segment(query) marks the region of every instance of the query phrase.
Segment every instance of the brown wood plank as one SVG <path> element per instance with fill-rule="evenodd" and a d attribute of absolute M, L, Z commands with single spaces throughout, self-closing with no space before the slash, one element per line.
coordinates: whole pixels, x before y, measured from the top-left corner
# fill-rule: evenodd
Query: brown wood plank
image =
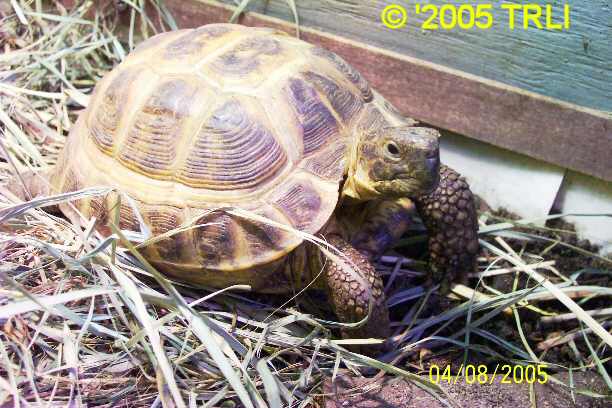
<path fill-rule="evenodd" d="M 336 52 L 352 64 L 370 81 L 371 85 L 386 97 L 402 112 L 421 121 L 535 158 L 612 182 L 612 114 L 581 107 L 459 71 L 312 29 L 301 27 L 302 39 Z M 175 17 L 179 27 L 184 28 L 219 22 L 227 22 L 235 8 L 210 0 L 165 0 L 165 4 Z M 294 33 L 294 26 L 286 21 L 255 13 L 245 13 L 238 22 L 250 26 L 267 26 Z"/>

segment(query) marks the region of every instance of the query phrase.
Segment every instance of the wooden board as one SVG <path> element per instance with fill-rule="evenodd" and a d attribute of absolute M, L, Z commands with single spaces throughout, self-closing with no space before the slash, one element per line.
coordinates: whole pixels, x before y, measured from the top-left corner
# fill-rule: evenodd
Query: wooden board
<path fill-rule="evenodd" d="M 302 39 L 323 46 L 339 54 L 359 69 L 372 85 L 404 113 L 427 123 L 567 168 L 607 180 L 612 182 L 612 118 L 610 114 L 573 105 L 510 86 L 390 51 L 367 45 L 313 29 L 303 28 Z M 193 27 L 216 22 L 227 22 L 234 9 L 211 0 L 165 0 L 166 5 L 175 17 L 180 27 Z M 240 23 L 253 26 L 269 26 L 294 33 L 294 25 L 278 19 L 254 13 L 247 13 L 240 18 Z"/>
<path fill-rule="evenodd" d="M 510 31 L 508 11 L 501 9 L 499 1 L 474 2 L 435 0 L 372 1 L 356 0 L 309 0 L 296 2 L 301 24 L 310 27 L 453 68 L 576 104 L 612 112 L 612 8 L 609 0 L 573 0 L 569 2 L 552 2 L 548 0 L 532 0 L 528 2 L 513 0 L 502 3 L 553 5 L 553 22 L 563 21 L 563 3 L 569 3 L 571 25 L 569 31 L 538 30 L 532 23 L 528 30 L 523 29 L 523 13 L 516 13 L 517 28 Z M 416 3 L 423 5 L 468 4 L 493 4 L 494 25 L 489 29 L 420 30 L 421 24 L 429 13 L 416 15 L 415 8 Z M 294 18 L 286 0 L 251 0 L 246 9 L 293 22 Z M 409 17 L 406 27 L 396 30 L 385 27 L 379 19 L 384 6 L 394 3 L 405 7 Z M 235 4 L 233 0 L 221 0 L 227 4 Z"/>

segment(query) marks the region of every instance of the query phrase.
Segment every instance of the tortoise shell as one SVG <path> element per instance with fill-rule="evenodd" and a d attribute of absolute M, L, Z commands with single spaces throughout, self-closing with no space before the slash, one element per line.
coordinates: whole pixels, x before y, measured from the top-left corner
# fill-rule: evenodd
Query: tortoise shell
<path fill-rule="evenodd" d="M 154 263 L 190 270 L 235 271 L 269 263 L 279 259 L 298 246 L 304 239 L 297 233 L 222 209 L 230 208 L 244 210 L 306 233 L 317 233 L 329 220 L 338 202 L 340 185 L 345 174 L 347 150 L 356 120 L 376 96 L 359 73 L 335 54 L 273 30 L 226 24 L 219 24 L 160 34 L 142 43 L 117 67 L 103 78 L 96 87 L 90 104 L 73 128 L 52 180 L 55 189 L 62 192 L 93 186 L 112 186 L 128 195 L 136 204 L 138 215 L 124 199 L 120 208 L 120 228 L 138 231 L 142 220 L 153 235 L 163 234 L 189 222 L 195 226 L 148 246 L 147 254 Z M 116 194 L 79 200 L 78 209 L 87 217 L 96 216 L 104 225 L 117 201 Z"/>

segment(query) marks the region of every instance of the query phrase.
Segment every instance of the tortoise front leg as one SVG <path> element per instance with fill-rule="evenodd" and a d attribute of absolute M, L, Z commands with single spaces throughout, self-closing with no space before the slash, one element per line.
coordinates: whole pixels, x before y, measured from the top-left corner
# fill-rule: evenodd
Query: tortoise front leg
<path fill-rule="evenodd" d="M 477 233 L 478 227 L 474 198 L 465 179 L 452 169 L 442 164 L 440 168 L 440 181 L 437 188 L 431 193 L 420 197 L 415 200 L 416 206 L 423 221 L 428 230 L 429 240 L 430 266 L 432 273 L 432 279 L 437 282 L 442 282 L 442 292 L 448 291 L 448 283 L 454 280 L 460 281 L 464 279 L 467 272 L 476 270 L 476 258 L 479 246 Z"/>
<path fill-rule="evenodd" d="M 390 326 L 388 310 L 386 304 L 382 279 L 368 259 L 342 238 L 334 235 L 328 238 L 328 242 L 336 248 L 357 267 L 351 269 L 348 263 L 344 264 L 336 263 L 329 259 L 324 259 L 323 273 L 329 297 L 335 313 L 341 322 L 352 323 L 362 320 L 368 313 L 371 301 L 372 303 L 371 313 L 366 323 L 356 329 L 342 329 L 342 336 L 346 338 L 381 338 L 386 339 L 390 334 Z M 382 347 L 358 347 L 360 351 L 370 353 L 380 350 Z"/>
<path fill-rule="evenodd" d="M 363 210 L 362 222 L 356 228 L 350 229 L 350 241 L 354 247 L 371 259 L 376 259 L 389 249 L 408 229 L 417 211 L 428 229 L 431 277 L 433 282 L 441 282 L 443 291 L 447 290 L 450 282 L 462 279 L 467 271 L 474 271 L 478 245 L 477 230 L 478 230 L 474 199 L 468 185 L 462 177 L 449 167 L 442 165 L 440 169 L 440 183 L 432 193 L 417 198 L 413 201 L 407 198 L 369 202 Z M 347 217 L 356 215 L 352 211 Z"/>
<path fill-rule="evenodd" d="M 349 231 L 350 239 L 351 244 L 360 252 L 365 255 L 371 260 L 377 259 L 381 256 L 399 240 L 414 222 L 414 218 L 416 214 L 416 208 L 414 202 L 406 197 L 394 200 L 390 200 L 372 201 L 367 203 L 361 215 L 362 222 L 355 225 L 354 221 L 346 219 L 345 224 L 350 223 L 353 227 L 348 226 L 344 229 Z M 350 213 L 347 218 L 354 214 Z"/>

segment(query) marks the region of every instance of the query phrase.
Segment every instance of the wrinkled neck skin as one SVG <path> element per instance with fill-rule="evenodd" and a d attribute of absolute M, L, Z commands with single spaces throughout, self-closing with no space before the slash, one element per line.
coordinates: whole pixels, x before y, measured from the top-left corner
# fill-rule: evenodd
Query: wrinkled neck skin
<path fill-rule="evenodd" d="M 346 176 L 345 181 L 342 187 L 340 200 L 342 204 L 354 204 L 375 199 L 379 197 L 380 193 L 375 190 L 368 182 L 368 177 L 363 168 L 358 165 L 359 159 L 358 155 L 360 139 L 362 137 L 361 132 L 355 132 L 349 143 L 346 168 L 345 172 Z"/>

